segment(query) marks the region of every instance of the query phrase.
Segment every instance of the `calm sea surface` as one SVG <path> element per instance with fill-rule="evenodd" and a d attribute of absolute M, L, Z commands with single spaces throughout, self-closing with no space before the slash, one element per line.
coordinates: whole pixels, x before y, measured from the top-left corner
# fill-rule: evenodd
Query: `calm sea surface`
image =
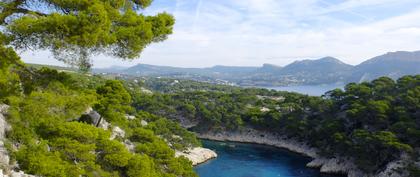
<path fill-rule="evenodd" d="M 325 92 L 338 88 L 344 88 L 344 84 L 325 84 L 323 85 L 312 85 L 294 86 L 275 87 L 261 87 L 263 88 L 272 89 L 280 91 L 283 91 L 296 92 L 313 96 L 320 96 L 324 94 Z"/>
<path fill-rule="evenodd" d="M 209 161 L 194 168 L 200 177 L 340 177 L 338 176 L 320 174 L 318 170 L 314 169 L 306 168 L 305 165 L 310 159 L 294 153 L 281 149 L 267 146 L 241 143 L 223 142 L 203 140 L 203 146 L 216 151 L 218 155 L 218 158 Z"/>

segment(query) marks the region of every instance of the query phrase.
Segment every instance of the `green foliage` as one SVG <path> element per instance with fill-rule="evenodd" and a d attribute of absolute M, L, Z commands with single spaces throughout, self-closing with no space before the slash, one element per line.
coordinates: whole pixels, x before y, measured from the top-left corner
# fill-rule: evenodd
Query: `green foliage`
<path fill-rule="evenodd" d="M 174 151 L 163 139 L 158 137 L 156 133 L 160 133 L 166 137 L 173 133 L 177 133 L 180 137 L 185 136 L 184 141 L 176 143 L 186 146 L 197 145 L 197 140 L 194 135 L 181 128 L 178 124 L 149 113 L 138 113 L 140 117 L 145 116 L 153 118 L 149 120 L 151 127 L 144 127 L 141 123 L 142 117 L 131 120 L 125 118 L 126 113 L 135 114 L 135 110 L 131 107 L 131 96 L 125 89 L 120 81 L 104 81 L 99 78 L 93 78 L 86 84 L 80 84 L 80 80 L 87 80 L 87 76 L 76 74 L 69 74 L 46 68 L 33 71 L 38 74 L 30 79 L 21 82 L 27 92 L 6 97 L 7 102 L 11 106 L 7 118 L 12 127 L 12 131 L 7 133 L 7 137 L 16 147 L 10 147 L 12 156 L 19 164 L 21 169 L 28 173 L 43 176 L 102 176 L 106 177 L 117 176 L 156 176 L 175 177 L 179 176 L 190 177 L 196 176 L 189 161 L 181 158 L 174 158 Z M 120 125 L 127 133 L 127 138 L 131 139 L 138 147 L 143 147 L 143 151 L 138 151 L 139 153 L 130 152 L 123 144 L 123 139 L 110 140 L 110 132 L 86 123 L 80 122 L 78 119 L 85 110 L 93 104 L 112 125 Z M 157 130 L 152 124 L 160 126 Z M 91 90 L 92 86 L 96 90 Z"/>
<path fill-rule="evenodd" d="M 19 163 L 20 167 L 26 171 L 27 173 L 49 177 L 64 176 L 62 177 L 73 176 L 78 173 L 76 168 L 73 168 L 69 163 L 65 161 L 60 158 L 60 154 L 57 152 L 52 152 L 48 151 L 48 146 L 45 142 L 41 142 L 38 144 L 34 144 L 26 146 L 21 147 L 19 151 L 15 155 Z"/>
<path fill-rule="evenodd" d="M 193 146 L 198 146 L 201 144 L 200 143 L 196 138 L 194 134 L 190 132 L 179 126 L 179 124 L 169 120 L 162 118 L 159 119 L 150 123 L 147 127 L 149 129 L 153 130 L 154 133 L 159 135 L 161 136 L 168 141 L 171 142 L 171 145 L 174 149 L 183 150 Z"/>
<path fill-rule="evenodd" d="M 356 159 L 357 159 L 358 165 L 364 170 L 369 171 L 373 171 L 376 169 L 378 169 L 383 162 L 388 162 L 393 159 L 398 158 L 400 151 L 412 152 L 412 148 L 406 144 L 400 143 L 396 136 L 391 132 L 386 131 L 382 131 L 371 133 L 365 130 L 354 130 L 352 137 L 352 145 L 350 151 L 358 155 Z"/>
<path fill-rule="evenodd" d="M 130 177 L 147 177 L 158 176 L 155 171 L 154 169 L 156 168 L 153 161 L 148 156 L 142 155 L 136 155 L 131 158 L 130 160 L 127 169 L 127 176 Z"/>
<path fill-rule="evenodd" d="M 131 156 L 130 152 L 124 147 L 124 145 L 117 141 L 110 140 L 106 139 L 103 139 L 98 142 L 98 149 L 100 149 L 100 157 L 103 161 L 104 165 L 109 167 L 112 168 L 121 167 L 125 167 L 128 163 L 129 159 L 130 160 Z"/>
<path fill-rule="evenodd" d="M 123 124 L 124 120 L 124 113 L 131 111 L 132 112 L 131 102 L 131 97 L 129 93 L 125 89 L 120 81 L 112 80 L 107 80 L 105 85 L 101 86 L 96 89 L 96 93 L 98 94 L 99 99 L 98 104 L 96 104 L 94 108 L 109 121 L 114 122 L 119 124 Z"/>
<path fill-rule="evenodd" d="M 19 77 L 16 73 L 10 72 L 10 71 L 9 67 L 8 69 L 0 70 L 0 103 L 2 100 L 3 102 L 6 97 L 14 95 L 20 95 L 22 88 L 19 83 L 20 83 Z M 0 60 L 2 60 L 1 57 Z"/>
<path fill-rule="evenodd" d="M 398 158 L 402 152 L 410 153 L 416 148 L 420 148 L 420 75 L 415 76 L 406 76 L 395 81 L 385 76 L 372 81 L 358 84 L 354 83 L 348 84 L 344 90 L 338 89 L 327 92 L 323 97 L 312 97 L 299 94 L 273 91 L 262 89 L 242 89 L 224 86 L 220 88 L 192 82 L 181 81 L 182 84 L 169 84 L 173 82 L 169 79 L 146 80 L 145 85 L 157 91 L 153 94 L 138 94 L 133 97 L 135 108 L 184 122 L 194 122 L 198 124 L 192 130 L 205 133 L 209 131 L 231 131 L 247 127 L 274 132 L 307 142 L 321 150 L 324 155 L 329 156 L 339 155 L 353 157 L 360 168 L 368 172 L 373 172 L 384 167 L 387 163 Z"/>
<path fill-rule="evenodd" d="M 153 132 L 153 131 L 142 128 L 137 128 L 133 130 L 132 135 L 130 138 L 131 141 L 136 142 L 142 143 L 153 142 L 155 140 L 155 136 Z"/>
<path fill-rule="evenodd" d="M 152 0 L 114 0 L 110 1 L 94 0 L 84 0 L 80 1 L 68 0 L 58 0 L 44 1 L 40 0 L 28 1 L 12 0 L 0 3 L 0 25 L 6 29 L 2 38 L 8 39 L 5 43 L 10 44 L 19 49 L 42 49 L 51 50 L 57 59 L 65 62 L 74 66 L 78 66 L 81 70 L 86 71 L 90 69 L 90 56 L 103 53 L 116 57 L 126 59 L 130 59 L 137 58 L 145 47 L 151 43 L 165 40 L 172 31 L 175 19 L 167 13 L 160 13 L 154 16 L 147 16 L 137 13 L 135 9 L 143 9 L 147 7 L 151 4 Z"/>
<path fill-rule="evenodd" d="M 420 176 L 420 167 L 414 165 L 410 165 L 409 168 L 410 177 L 415 177 Z"/>
<path fill-rule="evenodd" d="M 19 77 L 16 73 L 12 72 L 11 73 L 14 62 L 19 62 L 19 58 L 13 49 L 9 47 L 4 46 L 3 41 L 4 43 L 4 38 L 0 32 L 0 101 L 3 101 L 4 98 L 8 96 L 20 94 L 21 88 L 19 84 Z"/>
<path fill-rule="evenodd" d="M 233 131 L 247 127 L 274 132 L 307 142 L 322 150 L 323 155 L 329 156 L 340 155 L 353 157 L 359 167 L 367 172 L 375 172 L 404 153 L 409 154 L 412 159 L 416 159 L 415 150 L 420 148 L 420 76 L 406 76 L 396 81 L 384 77 L 373 81 L 359 84 L 352 83 L 347 85 L 344 90 L 335 90 L 328 92 L 322 97 L 313 97 L 299 94 L 252 88 L 244 89 L 233 87 L 208 87 L 193 82 L 188 86 L 160 87 L 164 93 L 143 93 L 141 90 L 144 85 L 127 81 L 107 81 L 100 77 L 61 73 L 54 70 L 44 68 L 36 71 L 37 75 L 31 78 L 21 74 L 16 79 L 20 79 L 23 93 L 6 93 L 4 98 L 11 106 L 8 121 L 14 129 L 7 135 L 9 140 L 20 145 L 12 154 L 24 171 L 44 176 L 162 176 L 169 177 L 186 176 L 196 176 L 189 161 L 184 158 L 174 158 L 174 150 L 182 150 L 199 144 L 195 136 L 176 123 L 176 120 L 188 125 L 197 125 L 192 128 L 196 132 L 219 131 Z M 130 153 L 122 143 L 123 137 L 116 140 L 109 140 L 110 132 L 82 122 L 77 122 L 77 118 L 91 105 L 109 122 L 125 130 L 127 138 L 135 144 L 135 153 Z M 412 176 L 418 174 L 418 168 L 413 164 L 407 167 Z M 127 119 L 126 114 L 135 115 L 136 119 Z"/>

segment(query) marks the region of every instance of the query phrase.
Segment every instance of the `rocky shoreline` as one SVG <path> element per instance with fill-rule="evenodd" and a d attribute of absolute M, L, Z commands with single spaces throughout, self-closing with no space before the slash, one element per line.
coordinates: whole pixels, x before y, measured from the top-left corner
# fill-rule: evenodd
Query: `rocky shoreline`
<path fill-rule="evenodd" d="M 217 157 L 217 154 L 213 151 L 209 149 L 200 147 L 194 147 L 190 148 L 185 151 L 175 151 L 175 157 L 185 156 L 187 159 L 191 161 L 193 166 L 203 163 L 209 160 Z M 89 116 L 97 127 L 101 128 L 105 130 L 108 130 L 112 125 L 105 120 L 106 119 L 101 119 L 101 115 L 95 111 L 91 108 L 88 108 L 85 114 Z M 116 138 L 117 137 L 124 139 L 126 134 L 124 130 L 117 126 L 112 126 L 114 127 L 111 130 L 111 134 L 110 139 L 112 140 Z M 135 152 L 135 144 L 128 139 L 126 139 L 122 142 L 126 148 L 131 152 Z M 136 119 L 136 117 L 131 115 L 124 116 L 128 119 Z M 147 126 L 148 122 L 147 122 L 143 120 L 141 122 L 142 126 Z"/>
<path fill-rule="evenodd" d="M 275 133 L 260 131 L 249 128 L 244 128 L 239 131 L 231 132 L 225 131 L 201 133 L 197 133 L 197 137 L 204 139 L 223 141 L 228 141 L 250 143 L 268 145 L 280 148 L 283 148 L 312 158 L 314 159 L 305 166 L 315 168 L 319 168 L 322 173 L 345 174 L 349 177 L 408 177 L 408 173 L 400 170 L 400 168 L 406 166 L 408 159 L 407 155 L 402 154 L 400 158 L 386 165 L 384 169 L 376 174 L 366 174 L 359 170 L 351 158 L 347 157 L 341 157 L 327 158 L 320 156 L 317 149 L 310 146 L 306 143 L 297 141 Z M 26 174 L 21 171 L 14 171 L 14 165 L 9 165 L 9 155 L 6 148 L 4 147 L 5 133 L 11 128 L 7 123 L 5 116 L 9 107 L 5 105 L 0 104 L 0 165 L 4 168 L 0 170 L 0 177 L 33 177 L 35 176 Z M 217 153 L 212 150 L 200 147 L 194 147 L 182 152 L 178 151 L 174 154 L 178 157 L 183 156 L 190 160 L 194 166 L 200 164 L 217 157 Z"/>
<path fill-rule="evenodd" d="M 389 163 L 384 170 L 376 174 L 367 174 L 358 169 L 352 158 L 346 157 L 341 157 L 327 158 L 320 156 L 317 149 L 309 146 L 307 143 L 297 141 L 275 133 L 259 131 L 251 128 L 246 128 L 239 131 L 231 132 L 227 132 L 223 131 L 217 132 L 197 133 L 197 138 L 220 141 L 226 141 L 261 144 L 272 146 L 289 150 L 312 158 L 313 160 L 306 165 L 307 167 L 314 168 L 319 168 L 322 173 L 335 174 L 344 174 L 350 177 L 405 177 L 409 175 L 397 171 L 398 167 L 402 164 L 401 160 Z"/>
<path fill-rule="evenodd" d="M 175 154 L 176 157 L 184 156 L 185 157 L 191 161 L 193 166 L 195 166 L 201 164 L 217 157 L 217 153 L 209 149 L 200 147 L 194 147 L 196 148 L 188 149 L 188 150 L 184 152 L 176 151 Z"/>

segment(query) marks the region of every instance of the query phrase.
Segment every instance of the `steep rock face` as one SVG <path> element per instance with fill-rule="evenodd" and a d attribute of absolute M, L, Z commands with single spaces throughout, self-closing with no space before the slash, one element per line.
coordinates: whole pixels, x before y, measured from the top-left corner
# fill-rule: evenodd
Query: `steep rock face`
<path fill-rule="evenodd" d="M 360 171 L 354 163 L 354 161 L 350 158 L 343 157 L 325 158 L 321 157 L 317 157 L 307 164 L 306 166 L 312 168 L 319 168 L 321 173 L 331 173 L 342 174 L 346 174 L 350 177 L 359 177 L 368 176 L 361 171 Z"/>
<path fill-rule="evenodd" d="M 409 176 L 409 173 L 407 171 L 399 170 L 402 168 L 407 166 L 409 161 L 410 161 L 409 157 L 407 154 L 403 153 L 402 155 L 401 153 L 401 158 L 391 162 L 387 164 L 386 169 L 376 175 L 378 177 L 405 177 Z"/>
<path fill-rule="evenodd" d="M 188 149 L 187 151 L 183 152 L 177 151 L 175 152 L 175 156 L 178 157 L 183 156 L 190 160 L 194 166 L 205 162 L 209 160 L 217 157 L 217 156 L 216 152 L 212 151 L 212 150 L 200 147 L 196 147 L 194 148 Z"/>
<path fill-rule="evenodd" d="M 9 162 L 10 162 L 10 157 L 8 152 L 4 145 L 4 141 L 6 140 L 6 132 L 11 130 L 10 126 L 7 122 L 5 116 L 6 115 L 9 108 L 9 106 L 4 104 L 0 104 L 0 167 L 4 169 L 0 169 L 0 177 L 36 177 L 33 175 L 28 175 L 21 171 L 18 172 L 9 170 L 11 169 Z"/>
<path fill-rule="evenodd" d="M 10 130 L 10 124 L 9 126 L 4 115 L 5 114 L 6 114 L 9 107 L 8 105 L 0 105 L 0 166 L 5 167 L 9 165 L 9 162 L 10 158 L 7 150 L 4 145 L 4 142 L 6 134 L 7 131 Z"/>
<path fill-rule="evenodd" d="M 317 150 L 311 147 L 304 143 L 296 141 L 280 135 L 274 133 L 258 131 L 253 129 L 242 129 L 244 130 L 233 132 L 211 132 L 203 134 L 196 134 L 199 138 L 215 140 L 222 141 L 230 141 L 239 142 L 252 143 L 268 145 L 287 149 L 291 151 L 299 153 L 313 158 L 317 157 Z"/>
<path fill-rule="evenodd" d="M 314 159 L 305 166 L 315 168 L 320 168 L 320 171 L 324 173 L 332 173 L 347 174 L 348 177 L 408 177 L 409 173 L 401 169 L 407 166 L 410 160 L 408 154 L 402 154 L 400 158 L 387 164 L 385 168 L 381 171 L 375 174 L 366 174 L 359 170 L 355 164 L 352 158 L 339 157 L 331 158 L 327 158 L 319 157 Z"/>

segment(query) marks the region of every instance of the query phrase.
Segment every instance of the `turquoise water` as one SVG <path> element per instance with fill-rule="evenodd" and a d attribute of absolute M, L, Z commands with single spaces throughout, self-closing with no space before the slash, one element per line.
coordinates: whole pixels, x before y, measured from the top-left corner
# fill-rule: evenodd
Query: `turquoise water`
<path fill-rule="evenodd" d="M 203 140 L 203 146 L 216 151 L 218 155 L 218 158 L 209 161 L 194 168 L 200 177 L 339 177 L 337 176 L 320 174 L 317 169 L 310 169 L 305 167 L 305 163 L 309 163 L 310 159 L 297 154 L 293 153 L 277 148 L 267 146 L 241 143 L 223 142 Z"/>

